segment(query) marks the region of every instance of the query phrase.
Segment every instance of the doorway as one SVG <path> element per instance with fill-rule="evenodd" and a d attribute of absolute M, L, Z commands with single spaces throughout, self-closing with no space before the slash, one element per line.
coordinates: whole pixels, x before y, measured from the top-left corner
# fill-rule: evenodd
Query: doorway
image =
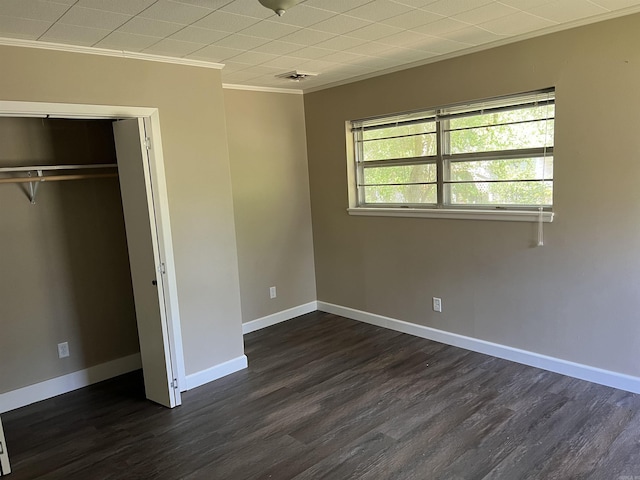
<path fill-rule="evenodd" d="M 41 117 L 67 119 L 116 119 L 114 133 L 118 147 L 118 160 L 127 237 L 133 278 L 138 327 L 147 398 L 168 407 L 179 406 L 181 386 L 185 385 L 183 359 L 172 244 L 165 182 L 159 119 L 157 109 L 142 107 L 119 107 L 21 102 L 0 102 L 0 115 L 14 117 Z"/>

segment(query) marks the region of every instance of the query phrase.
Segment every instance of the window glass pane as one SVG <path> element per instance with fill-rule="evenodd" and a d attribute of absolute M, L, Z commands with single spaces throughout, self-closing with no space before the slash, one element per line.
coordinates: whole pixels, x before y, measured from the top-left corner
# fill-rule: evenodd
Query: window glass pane
<path fill-rule="evenodd" d="M 389 167 L 376 167 L 364 169 L 364 184 L 388 184 L 407 183 L 430 182 L 435 182 L 437 177 L 435 164 L 428 164 L 424 165 L 413 165 Z"/>
<path fill-rule="evenodd" d="M 552 205 L 553 181 L 533 181 L 531 182 L 519 182 L 489 183 L 483 182 L 446 185 L 452 205 Z"/>
<path fill-rule="evenodd" d="M 553 179 L 553 157 L 546 157 L 546 161 L 542 158 L 505 159 L 501 160 L 490 160 L 459 162 L 450 162 L 450 181 L 510 180 L 545 179 Z"/>
<path fill-rule="evenodd" d="M 435 122 L 424 122 L 415 124 L 400 126 L 392 126 L 385 128 L 372 129 L 363 131 L 363 139 L 366 140 L 393 137 L 416 135 L 427 133 L 435 133 L 436 129 Z"/>
<path fill-rule="evenodd" d="M 503 124 L 536 120 L 553 119 L 555 116 L 555 105 L 551 104 L 537 107 L 523 108 L 479 115 L 473 115 L 450 118 L 450 129 L 454 130 L 456 129 Z"/>
<path fill-rule="evenodd" d="M 366 141 L 362 143 L 363 158 L 366 161 L 417 157 L 422 156 L 432 156 L 436 154 L 437 143 L 435 134 L 424 134 L 412 136 Z"/>
<path fill-rule="evenodd" d="M 378 203 L 399 204 L 435 204 L 437 200 L 436 185 L 404 185 L 402 186 L 386 186 L 364 187 L 365 199 L 365 203 L 372 204 Z"/>
<path fill-rule="evenodd" d="M 519 149 L 524 148 L 535 148 L 554 145 L 554 120 L 543 120 L 532 122 L 480 127 L 463 130 L 457 130 L 449 132 L 450 138 L 450 153 L 454 154 L 470 152 L 481 152 Z M 472 119 L 476 117 L 468 117 Z"/>

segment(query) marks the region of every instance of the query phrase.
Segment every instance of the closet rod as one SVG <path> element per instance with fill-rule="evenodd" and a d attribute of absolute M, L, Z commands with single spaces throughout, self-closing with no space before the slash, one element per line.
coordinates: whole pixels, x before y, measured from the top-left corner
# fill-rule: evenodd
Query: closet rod
<path fill-rule="evenodd" d="M 12 167 L 1 167 L 0 172 L 8 172 L 6 173 L 14 172 L 37 171 L 73 170 L 96 169 L 117 168 L 117 163 L 112 163 L 110 164 L 89 164 L 67 165 L 30 166 Z"/>
<path fill-rule="evenodd" d="M 28 177 L 12 178 L 0 178 L 0 184 L 5 183 L 38 183 L 56 181 L 75 180 L 93 178 L 102 178 L 117 177 L 117 173 L 109 173 L 105 174 L 81 174 L 49 176 Z"/>

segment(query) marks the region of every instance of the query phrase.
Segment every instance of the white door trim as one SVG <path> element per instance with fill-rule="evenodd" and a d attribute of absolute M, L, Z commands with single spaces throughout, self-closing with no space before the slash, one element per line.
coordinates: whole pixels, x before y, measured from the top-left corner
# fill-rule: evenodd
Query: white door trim
<path fill-rule="evenodd" d="M 156 211 L 161 220 L 158 233 L 162 236 L 161 255 L 166 265 L 168 292 L 164 295 L 167 300 L 167 320 L 170 333 L 168 340 L 176 362 L 179 391 L 186 391 L 186 378 L 177 292 L 177 283 L 173 251 L 163 154 L 160 130 L 159 112 L 157 108 L 149 107 L 95 105 L 10 101 L 0 101 L 0 116 L 88 119 L 114 119 L 143 118 L 148 130 L 151 144 L 150 153 L 151 180 L 157 192 Z"/>
<path fill-rule="evenodd" d="M 1 418 L 0 421 L 0 476 L 7 475 L 11 472 L 8 454 L 4 433 Z"/>

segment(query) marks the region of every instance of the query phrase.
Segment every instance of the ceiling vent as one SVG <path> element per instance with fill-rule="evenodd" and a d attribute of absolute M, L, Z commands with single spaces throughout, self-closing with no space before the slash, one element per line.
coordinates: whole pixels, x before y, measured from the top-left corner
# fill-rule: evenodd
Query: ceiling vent
<path fill-rule="evenodd" d="M 310 77 L 314 77 L 318 75 L 317 73 L 304 72 L 296 71 L 292 71 L 281 74 L 275 76 L 278 78 L 287 79 L 293 81 L 299 82 L 306 79 Z"/>

